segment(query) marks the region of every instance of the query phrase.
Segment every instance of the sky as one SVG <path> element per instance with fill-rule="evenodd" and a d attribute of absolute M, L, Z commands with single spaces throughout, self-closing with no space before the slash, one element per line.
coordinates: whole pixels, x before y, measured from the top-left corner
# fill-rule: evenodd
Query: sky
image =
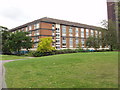
<path fill-rule="evenodd" d="M 107 6 L 106 1 L 108 0 L 1 0 L 0 9 L 0 26 L 4 26 L 9 28 L 10 29 L 19 26 L 37 19 L 39 19 L 43 17 L 48 17 L 52 18 L 65 20 L 85 24 L 97 26 L 101 26 L 101 22 L 104 20 L 107 20 Z"/>

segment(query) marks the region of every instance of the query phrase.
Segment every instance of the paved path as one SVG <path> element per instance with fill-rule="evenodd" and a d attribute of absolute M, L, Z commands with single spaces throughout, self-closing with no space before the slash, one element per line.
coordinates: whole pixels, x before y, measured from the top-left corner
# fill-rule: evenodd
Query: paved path
<path fill-rule="evenodd" d="M 23 58 L 25 59 L 21 59 L 9 60 L 2 60 L 4 61 L 0 60 L 0 90 L 3 88 L 7 88 L 7 86 L 5 80 L 5 68 L 3 64 L 7 62 L 15 61 L 20 60 L 26 60 L 28 58 Z M 27 57 L 30 58 L 35 58 L 33 57 Z"/>

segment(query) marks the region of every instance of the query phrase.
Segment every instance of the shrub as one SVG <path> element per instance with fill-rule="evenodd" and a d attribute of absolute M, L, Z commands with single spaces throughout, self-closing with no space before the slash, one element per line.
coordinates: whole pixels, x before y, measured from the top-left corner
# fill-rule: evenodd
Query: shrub
<path fill-rule="evenodd" d="M 36 51 L 32 51 L 30 52 L 29 52 L 28 56 L 38 57 L 45 56 L 54 55 L 56 53 L 54 51 L 48 52 L 44 52 Z"/>
<path fill-rule="evenodd" d="M 53 52 L 51 51 L 55 50 L 55 48 L 51 46 L 52 41 L 53 41 L 51 37 L 47 37 L 45 38 L 41 38 L 37 48 L 37 51 L 45 53 L 43 52 Z"/>

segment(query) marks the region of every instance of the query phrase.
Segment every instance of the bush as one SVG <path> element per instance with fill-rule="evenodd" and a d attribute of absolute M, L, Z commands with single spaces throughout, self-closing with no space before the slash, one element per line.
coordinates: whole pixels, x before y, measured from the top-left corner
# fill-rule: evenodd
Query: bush
<path fill-rule="evenodd" d="M 103 50 L 105 49 L 101 50 L 90 50 L 86 49 L 88 50 L 78 49 L 65 49 L 61 50 L 56 50 L 48 52 L 32 51 L 31 51 L 26 55 L 36 57 L 47 56 L 51 55 L 60 54 L 72 53 L 85 52 L 100 52 L 111 51 L 109 50 Z"/>
<path fill-rule="evenodd" d="M 28 56 L 38 57 L 45 56 L 54 55 L 56 53 L 54 51 L 50 52 L 46 52 L 34 51 L 30 51 L 28 54 Z"/>
<path fill-rule="evenodd" d="M 57 50 L 56 49 L 55 54 L 59 54 L 72 53 L 77 53 L 77 51 L 76 50 L 68 49 L 65 49 L 61 50 Z"/>
<path fill-rule="evenodd" d="M 76 52 L 83 52 L 86 51 L 80 48 L 79 49 L 75 49 Z"/>

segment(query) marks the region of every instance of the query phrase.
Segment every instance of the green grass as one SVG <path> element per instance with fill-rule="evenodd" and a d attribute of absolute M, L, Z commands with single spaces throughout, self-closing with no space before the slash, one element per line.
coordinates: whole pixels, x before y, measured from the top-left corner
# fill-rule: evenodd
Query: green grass
<path fill-rule="evenodd" d="M 118 84 L 118 52 L 96 52 L 94 53 L 79 53 L 65 54 L 50 56 L 40 57 L 27 60 L 17 61 L 6 63 L 5 62 L 6 72 L 6 80 L 8 88 L 117 88 Z"/>
<path fill-rule="evenodd" d="M 0 55 L 1 59 L 4 60 L 9 60 L 22 59 L 26 58 L 28 57 L 21 56 L 9 55 Z"/>

